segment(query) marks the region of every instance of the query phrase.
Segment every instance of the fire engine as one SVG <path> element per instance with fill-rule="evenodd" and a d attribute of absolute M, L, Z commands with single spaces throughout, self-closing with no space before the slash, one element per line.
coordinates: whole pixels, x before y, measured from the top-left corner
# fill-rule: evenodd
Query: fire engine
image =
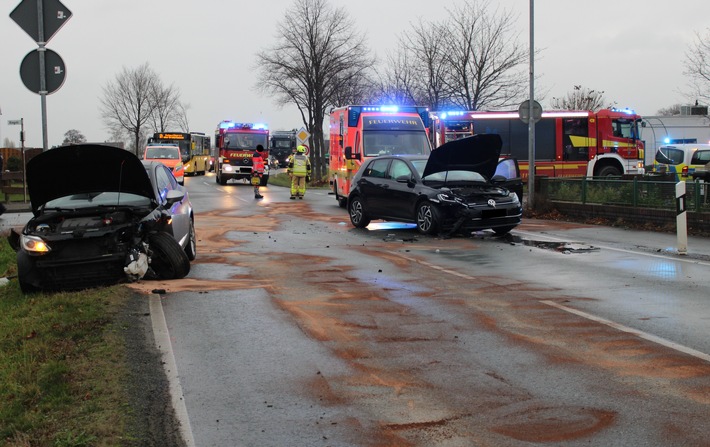
<path fill-rule="evenodd" d="M 639 123 L 642 118 L 631 110 L 604 109 L 597 111 L 546 111 L 535 125 L 535 174 L 552 177 L 598 177 L 645 174 L 644 143 L 639 137 Z M 460 138 L 478 133 L 498 133 L 503 141 L 503 154 L 519 159 L 523 181 L 527 180 L 529 167 L 528 125 L 519 118 L 518 112 L 497 112 L 460 111 L 456 112 L 432 112 L 433 144 L 437 147 L 449 140 Z"/>
<path fill-rule="evenodd" d="M 267 124 L 255 123 L 239 123 L 228 120 L 220 122 L 215 132 L 215 146 L 217 153 L 215 160 L 215 177 L 217 183 L 224 185 L 230 180 L 244 179 L 250 181 L 252 173 L 252 157 L 257 145 L 261 145 L 264 149 L 263 155 L 264 159 L 268 159 L 269 130 Z M 266 186 L 268 182 L 269 172 L 267 165 L 261 180 L 261 186 Z"/>
<path fill-rule="evenodd" d="M 351 105 L 331 110 L 330 116 L 329 183 L 340 206 L 345 207 L 353 178 L 362 163 L 369 158 L 387 154 L 430 154 L 431 146 L 428 136 L 429 122 L 429 111 L 427 107 L 415 106 L 379 106 Z"/>

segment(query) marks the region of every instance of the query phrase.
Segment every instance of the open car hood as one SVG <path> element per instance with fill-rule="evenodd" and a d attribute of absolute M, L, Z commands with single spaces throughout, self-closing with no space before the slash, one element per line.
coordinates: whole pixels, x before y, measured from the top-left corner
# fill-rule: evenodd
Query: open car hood
<path fill-rule="evenodd" d="M 32 158 L 27 164 L 26 180 L 33 213 L 37 214 L 39 207 L 56 198 L 76 194 L 107 191 L 132 193 L 154 199 L 152 185 L 141 161 L 132 152 L 116 147 L 94 144 L 79 144 L 50 149 Z"/>
<path fill-rule="evenodd" d="M 499 134 L 477 134 L 472 136 L 448 142 L 432 151 L 429 157 L 422 176 L 425 177 L 433 173 L 456 170 L 471 171 L 479 173 L 489 179 L 494 175 L 497 167 L 502 146 L 502 140 Z"/>

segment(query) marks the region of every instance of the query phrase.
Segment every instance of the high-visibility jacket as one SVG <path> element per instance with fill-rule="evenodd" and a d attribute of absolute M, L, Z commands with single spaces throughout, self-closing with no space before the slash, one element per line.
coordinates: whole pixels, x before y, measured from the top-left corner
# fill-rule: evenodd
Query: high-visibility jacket
<path fill-rule="evenodd" d="M 292 156 L 288 166 L 287 171 L 294 176 L 299 177 L 305 177 L 310 175 L 311 171 L 311 167 L 309 158 L 305 155 L 301 154 L 296 154 Z"/>
<path fill-rule="evenodd" d="M 263 157 L 262 157 L 261 153 L 255 151 L 252 157 L 252 173 L 255 174 L 263 174 L 265 170 L 265 166 Z"/>

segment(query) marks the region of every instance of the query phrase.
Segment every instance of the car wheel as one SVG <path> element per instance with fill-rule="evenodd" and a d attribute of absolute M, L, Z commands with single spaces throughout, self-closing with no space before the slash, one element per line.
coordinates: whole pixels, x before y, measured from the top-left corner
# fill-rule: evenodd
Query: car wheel
<path fill-rule="evenodd" d="M 152 252 L 150 266 L 158 279 L 179 279 L 184 277 L 190 272 L 190 261 L 187 254 L 173 236 L 166 232 L 159 232 L 149 236 L 149 246 Z"/>
<path fill-rule="evenodd" d="M 503 235 L 508 233 L 514 229 L 515 228 L 514 224 L 513 226 L 509 226 L 494 228 L 493 229 L 496 235 Z"/>
<path fill-rule="evenodd" d="M 363 203 L 359 197 L 355 196 L 349 201 L 349 214 L 351 222 L 356 228 L 363 228 L 370 224 L 371 220 L 367 214 Z"/>
<path fill-rule="evenodd" d="M 440 222 L 440 216 L 439 211 L 433 203 L 428 201 L 424 201 L 417 206 L 416 215 L 416 223 L 419 231 L 424 234 L 430 235 L 438 233 Z"/>
<path fill-rule="evenodd" d="M 196 234 L 194 224 L 194 222 L 191 218 L 187 244 L 185 248 L 185 252 L 189 260 L 192 261 L 196 259 Z"/>
<path fill-rule="evenodd" d="M 333 190 L 335 194 L 339 207 L 344 208 L 346 208 L 347 204 L 347 197 L 343 197 L 338 194 L 337 183 L 333 183 Z"/>

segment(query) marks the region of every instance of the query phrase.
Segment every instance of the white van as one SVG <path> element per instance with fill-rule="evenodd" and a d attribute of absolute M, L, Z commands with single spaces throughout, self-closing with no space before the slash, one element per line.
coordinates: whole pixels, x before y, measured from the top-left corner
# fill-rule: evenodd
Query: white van
<path fill-rule="evenodd" d="M 661 146 L 657 149 L 654 160 L 653 172 L 661 174 L 671 173 L 675 175 L 675 181 L 693 180 L 693 173 L 698 169 L 704 169 L 706 164 L 710 163 L 710 144 L 673 144 Z"/>

